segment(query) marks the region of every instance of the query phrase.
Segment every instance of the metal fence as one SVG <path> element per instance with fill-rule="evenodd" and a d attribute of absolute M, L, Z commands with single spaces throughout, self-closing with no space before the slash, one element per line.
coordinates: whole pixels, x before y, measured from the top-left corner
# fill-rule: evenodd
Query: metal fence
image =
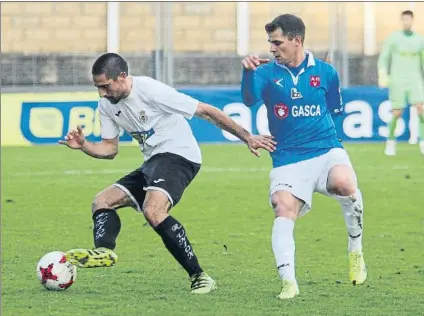
<path fill-rule="evenodd" d="M 153 34 L 155 45 L 150 53 L 120 53 L 129 61 L 130 71 L 133 75 L 146 75 L 151 76 L 177 87 L 191 85 L 239 85 L 241 77 L 241 57 L 235 52 L 176 52 L 174 48 L 175 40 L 173 36 L 173 3 L 157 3 L 152 5 L 155 22 L 155 30 Z M 85 89 L 91 85 L 91 79 L 90 72 L 92 64 L 99 53 L 70 53 L 52 53 L 48 54 L 42 53 L 23 54 L 19 53 L 2 53 L 1 64 L 1 84 L 3 91 L 14 90 L 30 91 L 44 89 L 50 89 L 67 87 L 75 89 Z M 318 57 L 323 58 L 330 50 L 332 62 L 340 73 L 343 86 L 354 85 L 376 85 L 376 56 L 349 53 L 348 46 L 349 39 L 347 35 L 349 31 L 346 24 L 346 6 L 342 3 L 329 3 L 328 8 L 331 18 L 328 29 L 328 49 L 313 51 Z M 2 29 L 2 33 L 9 31 Z M 264 38 L 264 48 L 266 43 Z"/>

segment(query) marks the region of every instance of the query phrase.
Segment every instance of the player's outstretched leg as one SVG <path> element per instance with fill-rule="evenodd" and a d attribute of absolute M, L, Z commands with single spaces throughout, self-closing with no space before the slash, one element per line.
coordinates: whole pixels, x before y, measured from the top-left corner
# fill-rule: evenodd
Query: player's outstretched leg
<path fill-rule="evenodd" d="M 117 262 L 118 258 L 115 252 L 113 251 L 116 245 L 116 239 L 120 231 L 121 223 L 119 216 L 115 209 L 119 207 L 128 206 L 133 206 L 133 202 L 126 194 L 126 193 L 117 187 L 111 186 L 98 194 L 95 199 L 92 206 L 93 233 L 95 249 L 86 249 L 82 248 L 69 250 L 66 254 L 66 256 L 70 262 L 82 268 L 87 268 L 108 267 L 112 266 Z"/>
<path fill-rule="evenodd" d="M 173 217 L 167 214 L 170 204 L 168 199 L 162 192 L 152 190 L 147 192 L 145 201 L 143 207 L 144 216 L 161 238 L 166 248 L 185 270 L 189 275 L 191 282 L 191 293 L 196 294 L 206 294 L 211 292 L 217 288 L 216 283 L 200 266 L 191 244 L 187 236 L 186 231 L 182 224 Z"/>
<path fill-rule="evenodd" d="M 191 244 L 186 234 L 186 230 L 181 223 L 171 216 L 167 216 L 164 220 L 154 227 L 155 231 L 160 235 L 166 248 L 187 272 L 191 281 L 191 293 L 196 294 L 206 294 L 216 289 L 216 282 L 207 274 L 203 270 L 200 266 Z"/>
<path fill-rule="evenodd" d="M 70 262 L 82 268 L 110 267 L 116 263 L 118 258 L 113 250 L 116 245 L 115 241 L 120 230 L 121 224 L 120 219 L 117 213 L 114 209 L 98 209 L 93 215 L 94 226 L 93 230 L 95 246 L 95 249 L 74 249 L 70 250 L 65 254 Z"/>
<path fill-rule="evenodd" d="M 385 151 L 385 155 L 392 156 L 396 155 L 396 143 L 395 132 L 398 118 L 402 115 L 403 111 L 404 110 L 398 109 L 394 109 L 392 112 L 392 118 L 390 122 L 388 124 L 389 131 L 389 135 L 386 141 Z"/>
<path fill-rule="evenodd" d="M 367 272 L 362 249 L 363 221 L 363 208 L 362 195 L 359 189 L 353 194 L 345 197 L 339 196 L 338 198 L 340 202 L 346 225 L 348 232 L 348 242 L 349 264 L 349 277 L 351 282 L 355 285 L 363 284 L 365 281 L 367 276 Z"/>
<path fill-rule="evenodd" d="M 411 106 L 409 110 L 410 116 L 409 124 L 410 136 L 408 142 L 408 144 L 413 145 L 415 145 L 419 144 L 419 136 L 420 130 L 419 132 L 420 124 L 419 115 L 418 115 L 416 106 Z M 416 120 L 416 126 L 415 123 L 415 118 Z"/>
<path fill-rule="evenodd" d="M 282 281 L 282 288 L 281 293 L 276 297 L 280 299 L 288 299 L 293 298 L 300 293 L 295 276 L 295 251 L 294 230 L 295 220 L 303 204 L 304 203 L 293 196 L 293 195 L 286 191 L 277 191 L 272 195 L 271 200 L 272 205 L 276 214 L 272 230 L 272 247 L 279 275 Z"/>
<path fill-rule="evenodd" d="M 339 165 L 332 168 L 329 173 L 327 187 L 327 191 L 331 193 L 340 203 L 348 233 L 349 272 L 349 278 L 353 285 L 363 284 L 367 277 L 367 272 L 362 249 L 363 223 L 363 217 L 364 209 L 361 191 L 357 188 L 356 177 L 353 170 L 350 166 L 343 165 Z"/>
<path fill-rule="evenodd" d="M 389 135 L 386 141 L 385 151 L 385 155 L 392 156 L 396 155 L 396 146 L 395 131 L 397 120 L 398 118 L 393 116 L 389 124 Z"/>

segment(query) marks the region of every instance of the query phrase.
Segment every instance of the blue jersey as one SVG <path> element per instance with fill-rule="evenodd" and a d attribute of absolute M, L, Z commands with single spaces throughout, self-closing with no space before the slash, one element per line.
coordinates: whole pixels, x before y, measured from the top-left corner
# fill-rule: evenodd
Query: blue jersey
<path fill-rule="evenodd" d="M 294 68 L 281 65 L 275 62 L 262 65 L 255 70 L 244 70 L 241 86 L 243 101 L 247 106 L 266 104 L 270 134 L 277 140 L 277 148 L 271 155 L 274 168 L 285 165 L 309 159 L 324 154 L 333 148 L 344 148 L 338 138 L 333 118 L 341 114 L 343 110 L 339 78 L 337 72 L 333 66 L 314 57 L 311 52 L 306 52 L 305 61 L 298 67 Z"/>

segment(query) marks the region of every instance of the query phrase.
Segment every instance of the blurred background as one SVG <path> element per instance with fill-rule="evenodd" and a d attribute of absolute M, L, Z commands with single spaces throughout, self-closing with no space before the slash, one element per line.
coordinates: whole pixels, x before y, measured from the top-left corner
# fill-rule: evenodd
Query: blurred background
<path fill-rule="evenodd" d="M 196 85 L 237 85 L 240 81 L 240 58 L 249 53 L 268 54 L 268 45 L 264 25 L 279 14 L 290 13 L 300 16 L 306 24 L 306 47 L 317 55 L 323 57 L 329 49 L 333 52 L 332 60 L 341 74 L 343 86 L 376 85 L 376 59 L 384 39 L 392 32 L 401 28 L 399 16 L 402 10 L 411 9 L 417 14 L 424 11 L 424 2 L 382 2 L 374 3 L 352 2 L 131 2 L 12 2 L 1 4 L 2 53 L 1 68 L 1 88 L 28 90 L 33 88 L 67 86 L 80 88 L 91 84 L 90 68 L 96 56 L 107 51 L 118 52 L 129 60 L 132 74 L 152 76 L 175 86 Z M 417 32 L 424 34 L 424 24 L 417 18 L 414 26 Z"/>
<path fill-rule="evenodd" d="M 414 30 L 424 36 L 424 2 L 140 2 L 2 2 L 1 7 L 1 221 L 1 315 L 73 315 L 218 315 L 222 316 L 305 315 L 423 315 L 424 254 L 423 249 L 424 222 L 423 201 L 424 163 L 418 145 L 418 119 L 413 107 L 408 108 L 397 122 L 398 152 L 397 157 L 386 157 L 383 152 L 392 110 L 387 90 L 377 87 L 377 61 L 383 42 L 391 32 L 401 30 L 400 15 L 403 10 L 414 10 Z M 113 160 L 98 160 L 58 145 L 70 129 L 81 125 L 89 142 L 101 141 L 98 107 L 99 95 L 91 80 L 91 67 L 97 57 L 106 52 L 117 52 L 129 60 L 130 74 L 152 76 L 199 100 L 220 108 L 248 131 L 257 134 L 269 134 L 266 105 L 245 107 L 240 94 L 241 58 L 253 52 L 267 57 L 269 47 L 264 25 L 283 13 L 294 13 L 306 23 L 306 48 L 323 59 L 330 50 L 331 61 L 340 73 L 345 113 L 338 131 L 354 164 L 365 201 L 365 256 L 370 268 L 370 279 L 365 288 L 352 287 L 347 278 L 346 241 L 342 215 L 336 201 L 319 195 L 313 199 L 313 211 L 296 226 L 296 253 L 302 296 L 292 304 L 276 304 L 275 297 L 280 286 L 270 245 L 273 214 L 268 202 L 269 172 L 272 167 L 269 155 L 265 151 L 258 160 L 232 135 L 199 118 L 188 120 L 204 156 L 202 169 L 173 213 L 189 229 L 193 244 L 206 268 L 223 287 L 205 301 L 187 297 L 182 270 L 172 263 L 162 244 L 140 213 L 120 211 L 123 225 L 118 244 L 120 263 L 111 271 L 79 270 L 75 285 L 66 293 L 44 293 L 35 279 L 35 265 L 42 255 L 51 251 L 91 246 L 92 230 L 90 205 L 97 192 L 139 166 L 143 161 L 137 142 L 127 133 L 121 132 L 119 155 Z"/>
<path fill-rule="evenodd" d="M 241 60 L 245 55 L 253 53 L 269 57 L 269 47 L 264 25 L 280 14 L 291 13 L 300 16 L 306 24 L 306 48 L 322 59 L 330 52 L 331 61 L 340 73 L 346 112 L 340 136 L 346 141 L 384 141 L 388 131 L 386 126 L 392 115 L 387 89 L 377 88 L 377 59 L 383 43 L 390 33 L 401 29 L 400 14 L 405 10 L 415 11 L 414 30 L 424 35 L 424 2 L 146 2 L 1 2 L 1 31 L 2 145 L 54 144 L 77 124 L 82 124 L 91 140 L 99 140 L 99 124 L 96 111 L 98 96 L 91 82 L 91 66 L 98 56 L 106 52 L 116 52 L 128 59 L 131 75 L 147 75 L 169 84 L 198 99 L 220 108 L 251 132 L 268 133 L 266 107 L 247 109 L 242 102 L 240 94 Z M 396 134 L 399 140 L 409 140 L 412 144 L 417 142 L 418 124 L 415 108 L 410 108 L 398 122 Z M 229 134 L 195 120 L 191 124 L 199 142 L 225 142 L 238 140 Z M 131 137 L 123 134 L 123 141 L 130 141 Z"/>

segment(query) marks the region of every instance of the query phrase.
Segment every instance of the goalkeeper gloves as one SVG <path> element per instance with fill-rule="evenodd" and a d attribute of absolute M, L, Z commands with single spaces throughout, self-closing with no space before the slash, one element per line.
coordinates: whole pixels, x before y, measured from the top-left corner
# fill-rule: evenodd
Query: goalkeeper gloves
<path fill-rule="evenodd" d="M 380 88 L 384 88 L 388 87 L 390 80 L 389 76 L 385 70 L 381 69 L 379 69 L 378 72 L 378 84 Z"/>

